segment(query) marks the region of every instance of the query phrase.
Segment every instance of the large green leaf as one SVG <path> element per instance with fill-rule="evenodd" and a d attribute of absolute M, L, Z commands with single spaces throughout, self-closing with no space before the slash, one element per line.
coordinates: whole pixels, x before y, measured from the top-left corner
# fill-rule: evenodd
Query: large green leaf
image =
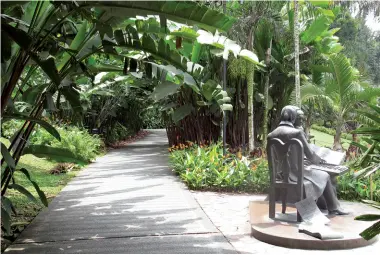
<path fill-rule="evenodd" d="M 98 65 L 88 66 L 88 68 L 92 73 L 97 74 L 95 73 L 106 72 L 122 72 L 123 70 L 123 68 L 119 66 L 108 64 L 100 64 Z"/>
<path fill-rule="evenodd" d="M 27 169 L 23 168 L 22 168 L 18 170 L 18 171 L 22 172 L 32 184 L 34 187 L 37 193 L 38 194 L 41 201 L 46 207 L 48 206 L 48 202 L 46 197 L 44 193 L 39 187 L 37 183 L 31 179 L 30 175 Z"/>
<path fill-rule="evenodd" d="M 224 31 L 229 30 L 235 21 L 235 18 L 227 16 L 224 14 L 215 10 L 210 9 L 203 5 L 200 5 L 195 2 L 173 1 L 95 1 L 83 1 L 78 2 L 80 6 L 89 8 L 97 8 L 102 13 L 101 20 L 106 21 L 112 18 L 119 17 L 123 18 L 124 21 L 126 17 L 131 17 L 153 15 L 158 15 L 180 23 L 193 25 L 194 24 L 205 29 L 213 32 L 217 30 Z"/>
<path fill-rule="evenodd" d="M 371 221 L 380 220 L 380 214 L 366 214 L 362 215 L 355 217 L 355 220 L 366 221 Z"/>
<path fill-rule="evenodd" d="M 178 123 L 181 120 L 187 116 L 193 111 L 194 107 L 191 105 L 186 104 L 188 105 L 183 105 L 175 110 L 172 115 L 172 119 L 174 123 Z"/>
<path fill-rule="evenodd" d="M 316 39 L 319 36 L 328 29 L 331 22 L 327 17 L 320 15 L 322 16 L 317 17 L 307 29 L 303 32 L 301 36 L 301 40 L 305 43 L 309 43 Z"/>
<path fill-rule="evenodd" d="M 82 112 L 82 106 L 80 100 L 80 93 L 72 87 L 70 86 L 66 86 L 62 88 L 61 87 L 60 91 L 65 98 L 70 104 L 73 110 Z"/>
<path fill-rule="evenodd" d="M 61 141 L 61 138 L 57 130 L 52 126 L 48 123 L 42 120 L 32 117 L 18 113 L 11 113 L 13 114 L 4 115 L 3 117 L 3 121 L 14 119 L 29 121 L 37 123 L 58 140 Z"/>
<path fill-rule="evenodd" d="M 12 211 L 12 207 L 13 207 L 12 203 L 10 199 L 4 196 L 2 196 L 1 199 L 1 204 L 5 211 L 10 215 L 11 215 Z"/>
<path fill-rule="evenodd" d="M 72 50 L 80 50 L 83 43 L 84 43 L 87 33 L 88 24 L 86 20 L 85 20 L 81 26 L 79 30 L 71 44 L 69 49 Z M 60 70 L 64 67 L 69 60 L 70 60 L 71 56 L 69 53 L 65 52 L 61 59 L 57 69 Z"/>
<path fill-rule="evenodd" d="M 24 187 L 18 184 L 14 183 L 8 186 L 9 189 L 14 189 L 18 191 L 24 195 L 30 200 L 33 202 L 37 202 L 36 198 Z"/>
<path fill-rule="evenodd" d="M 10 215 L 3 207 L 2 205 L 1 210 L 1 218 L 2 226 L 3 226 L 5 230 L 8 235 L 11 233 L 11 219 Z"/>
<path fill-rule="evenodd" d="M 57 70 L 55 66 L 55 62 L 53 57 L 49 57 L 46 59 L 42 59 L 35 53 L 30 51 L 30 46 L 32 42 L 32 38 L 28 34 L 22 30 L 14 27 L 2 21 L 2 31 L 5 31 L 8 35 L 14 41 L 24 50 L 28 52 L 31 57 L 42 69 L 56 85 L 59 85 L 61 80 Z"/>
<path fill-rule="evenodd" d="M 12 54 L 12 42 L 8 36 L 6 32 L 1 31 L 1 44 L 2 46 L 1 63 L 3 63 L 7 61 L 11 58 Z"/>
<path fill-rule="evenodd" d="M 314 71 L 322 73 L 332 73 L 333 70 L 330 68 L 332 67 L 320 65 L 313 65 L 312 64 L 311 69 Z"/>
<path fill-rule="evenodd" d="M 54 83 L 54 84 L 58 86 L 61 82 L 61 78 L 58 73 L 55 62 L 55 58 L 51 56 L 44 60 L 34 54 L 30 54 L 32 58 L 42 69 Z"/>
<path fill-rule="evenodd" d="M 201 89 L 202 95 L 207 99 L 205 100 L 210 101 L 212 100 L 214 91 L 217 89 L 218 85 L 214 80 L 208 80 L 206 83 L 202 84 Z"/>
<path fill-rule="evenodd" d="M 365 240 L 369 240 L 380 234 L 380 221 L 377 222 L 373 224 L 373 225 L 366 229 L 362 232 L 360 234 Z"/>
<path fill-rule="evenodd" d="M 335 54 L 330 56 L 330 64 L 336 83 L 332 83 L 330 87 L 326 88 L 328 89 L 332 88 L 338 92 L 340 96 L 342 100 L 345 96 L 349 95 L 352 90 L 354 84 L 353 82 L 356 78 L 354 69 L 345 55 L 341 54 Z"/>
<path fill-rule="evenodd" d="M 150 97 L 156 101 L 160 100 L 169 95 L 176 93 L 179 88 L 179 85 L 175 83 L 169 81 L 165 81 L 156 86 L 153 92 Z"/>
<path fill-rule="evenodd" d="M 13 158 L 7 148 L 2 142 L 1 144 L 1 153 L 3 157 L 5 160 L 5 161 L 9 167 L 14 168 L 16 167 L 16 164 Z"/>
<path fill-rule="evenodd" d="M 319 7 L 323 7 L 326 8 L 330 6 L 328 5 L 330 5 L 332 1 L 330 0 L 311 0 L 310 3 L 315 6 Z"/>
<path fill-rule="evenodd" d="M 380 132 L 380 129 L 377 127 L 361 127 L 363 128 L 359 128 L 351 132 L 357 134 L 362 134 L 373 135 L 378 134 L 379 136 Z"/>
<path fill-rule="evenodd" d="M 41 85 L 33 86 L 24 91 L 23 95 L 22 96 L 23 101 L 24 101 L 30 104 L 35 104 L 38 97 L 39 96 L 41 95 L 48 86 L 50 84 L 39 84 Z"/>
<path fill-rule="evenodd" d="M 197 63 L 199 62 L 201 53 L 202 45 L 199 43 L 197 42 L 196 41 L 192 50 L 191 59 L 192 62 Z"/>
<path fill-rule="evenodd" d="M 2 30 L 3 31 L 8 34 L 9 37 L 18 44 L 21 48 L 25 50 L 29 49 L 29 47 L 32 41 L 32 38 L 24 31 L 18 28 L 16 28 L 10 25 L 2 18 L 1 26 Z"/>
<path fill-rule="evenodd" d="M 82 159 L 67 149 L 62 148 L 58 148 L 44 145 L 29 145 L 24 149 L 22 153 L 23 155 L 28 154 L 32 154 L 35 156 L 43 158 L 49 158 L 57 160 L 69 161 L 74 162 L 84 163 Z"/>

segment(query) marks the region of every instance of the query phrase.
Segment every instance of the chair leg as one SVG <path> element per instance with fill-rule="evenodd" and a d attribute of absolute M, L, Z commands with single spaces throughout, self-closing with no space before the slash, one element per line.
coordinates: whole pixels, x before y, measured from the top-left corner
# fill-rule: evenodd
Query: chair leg
<path fill-rule="evenodd" d="M 275 197 L 275 188 L 273 187 L 274 188 L 270 188 L 269 193 L 269 218 L 273 219 L 274 217 L 275 219 L 275 202 L 276 204 Z"/>
<path fill-rule="evenodd" d="M 287 189 L 285 189 L 287 188 L 283 189 L 282 194 L 282 213 L 285 214 L 286 212 L 286 207 L 287 193 Z"/>
<path fill-rule="evenodd" d="M 298 211 L 297 212 L 297 222 L 302 222 L 302 218 Z"/>

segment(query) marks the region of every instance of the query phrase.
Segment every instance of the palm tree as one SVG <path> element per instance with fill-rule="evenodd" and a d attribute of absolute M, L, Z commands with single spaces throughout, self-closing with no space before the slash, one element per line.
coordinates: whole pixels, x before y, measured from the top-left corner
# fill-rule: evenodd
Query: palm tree
<path fill-rule="evenodd" d="M 359 84 L 359 78 L 358 71 L 352 67 L 348 59 L 342 54 L 332 54 L 328 62 L 328 67 L 326 67 L 322 79 L 321 86 L 310 83 L 302 86 L 302 100 L 308 100 L 313 99 L 321 105 L 325 105 L 331 109 L 332 118 L 336 120 L 335 134 L 333 148 L 335 150 L 342 150 L 341 139 L 342 131 L 347 122 L 351 121 L 355 116 L 356 111 L 365 105 L 366 102 L 375 102 L 380 95 L 380 89 Z"/>
<path fill-rule="evenodd" d="M 295 62 L 295 78 L 296 104 L 299 108 L 301 108 L 301 104 L 300 83 L 300 77 L 299 58 L 299 21 L 298 17 L 299 12 L 298 7 L 299 7 L 298 2 L 297 0 L 294 0 L 294 42 Z"/>

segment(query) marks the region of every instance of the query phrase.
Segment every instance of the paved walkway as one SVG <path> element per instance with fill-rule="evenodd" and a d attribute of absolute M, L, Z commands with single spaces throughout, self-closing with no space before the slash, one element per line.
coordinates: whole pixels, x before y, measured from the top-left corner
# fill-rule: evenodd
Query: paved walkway
<path fill-rule="evenodd" d="M 256 195 L 228 194 L 209 192 L 190 192 L 168 168 L 167 142 L 165 130 L 150 130 L 151 134 L 145 138 L 130 145 L 126 148 L 112 151 L 85 169 L 65 187 L 44 212 L 38 215 L 16 241 L 6 252 L 11 253 L 238 253 L 271 254 L 325 254 L 338 255 L 359 253 L 364 254 L 377 254 L 380 247 L 380 242 L 366 247 L 351 250 L 329 251 L 307 251 L 274 246 L 257 240 L 250 236 L 250 230 L 248 206 L 250 200 L 263 200 L 266 196 Z"/>
<path fill-rule="evenodd" d="M 227 193 L 203 192 L 193 191 L 192 193 L 204 211 L 215 225 L 229 241 L 239 253 L 262 254 L 272 254 L 313 255 L 325 254 L 330 255 L 378 254 L 380 249 L 380 240 L 371 245 L 363 247 L 347 250 L 334 250 L 330 251 L 324 250 L 312 250 L 290 249 L 269 244 L 260 241 L 250 236 L 249 209 L 248 210 L 249 202 L 254 200 L 261 201 L 265 199 L 266 195 L 237 194 Z M 376 209 L 363 204 L 363 213 L 370 212 L 376 212 Z M 344 208 L 350 208 L 351 202 L 341 201 Z"/>
<path fill-rule="evenodd" d="M 171 171 L 168 167 L 167 142 L 165 130 L 152 130 L 149 136 L 123 149 L 114 150 L 102 157 L 85 169 L 64 188 L 47 209 L 38 215 L 19 237 L 14 244 L 7 249 L 7 253 L 237 253 L 227 240 L 212 223 L 191 194 Z"/>

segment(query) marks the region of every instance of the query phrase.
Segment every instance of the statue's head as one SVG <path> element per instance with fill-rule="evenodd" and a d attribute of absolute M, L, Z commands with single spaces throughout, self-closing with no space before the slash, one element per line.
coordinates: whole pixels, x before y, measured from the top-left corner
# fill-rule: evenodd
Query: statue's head
<path fill-rule="evenodd" d="M 288 105 L 283 108 L 281 112 L 280 125 L 289 125 L 293 126 L 295 123 L 296 118 L 297 116 L 297 112 L 295 107 L 291 105 Z"/>
<path fill-rule="evenodd" d="M 294 107 L 296 111 L 296 119 L 294 125 L 296 127 L 302 127 L 304 118 L 304 113 L 299 107 L 295 106 Z"/>

